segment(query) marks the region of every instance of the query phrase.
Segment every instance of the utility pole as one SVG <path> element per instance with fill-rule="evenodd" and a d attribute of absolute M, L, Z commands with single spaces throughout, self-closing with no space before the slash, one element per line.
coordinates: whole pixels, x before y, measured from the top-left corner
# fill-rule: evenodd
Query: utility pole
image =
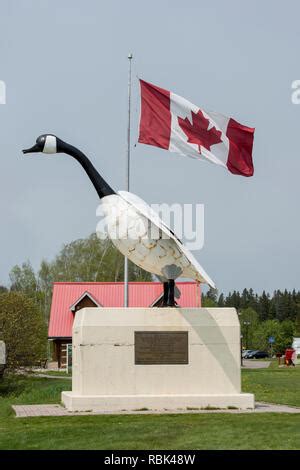
<path fill-rule="evenodd" d="M 246 327 L 246 349 L 250 348 L 249 347 L 248 334 L 248 329 L 251 324 L 251 322 L 249 321 L 244 321 L 243 323 Z"/>
<path fill-rule="evenodd" d="M 130 187 L 130 149 L 131 127 L 131 66 L 133 55 L 134 54 L 130 53 L 128 55 L 129 64 L 128 77 L 128 116 L 127 139 L 127 148 L 126 171 L 126 184 L 125 188 L 129 193 Z M 124 259 L 124 307 L 128 307 L 128 259 L 126 256 Z"/>
<path fill-rule="evenodd" d="M 244 335 L 240 334 L 240 358 L 241 366 L 243 366 L 243 336 Z"/>

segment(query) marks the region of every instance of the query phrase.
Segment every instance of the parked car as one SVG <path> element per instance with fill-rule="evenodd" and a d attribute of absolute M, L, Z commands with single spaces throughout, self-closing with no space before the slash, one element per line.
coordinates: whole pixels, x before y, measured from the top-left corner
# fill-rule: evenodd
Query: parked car
<path fill-rule="evenodd" d="M 258 350 L 248 350 L 246 354 L 244 356 L 245 359 L 251 358 L 252 354 L 256 353 Z"/>
<path fill-rule="evenodd" d="M 243 350 L 242 352 L 242 356 L 243 358 L 247 358 L 247 355 L 252 352 L 254 351 L 252 350 Z"/>
<path fill-rule="evenodd" d="M 2 377 L 6 366 L 6 349 L 4 341 L 0 341 L 0 378 Z"/>
<path fill-rule="evenodd" d="M 267 352 L 258 350 L 254 350 L 256 351 L 251 351 L 246 357 L 245 355 L 245 359 L 259 359 L 268 358 L 269 356 L 269 354 Z"/>

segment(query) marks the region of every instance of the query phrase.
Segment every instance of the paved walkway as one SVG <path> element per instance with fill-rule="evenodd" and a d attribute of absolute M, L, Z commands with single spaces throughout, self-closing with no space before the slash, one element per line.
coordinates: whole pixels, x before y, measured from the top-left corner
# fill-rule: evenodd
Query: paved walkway
<path fill-rule="evenodd" d="M 32 405 L 14 405 L 11 407 L 15 410 L 16 418 L 49 416 L 70 416 L 93 415 L 107 415 L 150 414 L 183 414 L 216 413 L 228 413 L 232 414 L 249 413 L 266 413 L 270 412 L 281 413 L 300 413 L 300 408 L 292 407 L 284 405 L 280 405 L 258 402 L 257 402 L 254 410 L 225 409 L 211 410 L 200 409 L 198 410 L 184 410 L 170 411 L 166 410 L 162 411 L 153 410 L 141 411 L 121 411 L 116 412 L 112 411 L 98 412 L 68 412 L 63 406 L 58 404 Z"/>
<path fill-rule="evenodd" d="M 251 369 L 258 369 L 267 368 L 269 367 L 271 362 L 270 361 L 252 360 L 243 359 L 243 364 L 242 368 Z M 71 380 L 72 376 L 63 375 L 63 374 L 59 375 L 55 375 L 44 373 L 36 373 L 32 374 L 28 374 L 29 376 L 36 377 L 40 377 L 52 379 L 67 379 Z"/>
<path fill-rule="evenodd" d="M 63 379 L 72 380 L 72 376 L 62 375 L 53 375 L 40 373 L 37 373 L 33 374 L 28 374 L 29 376 L 34 377 L 39 377 L 51 379 Z"/>
<path fill-rule="evenodd" d="M 255 369 L 268 368 L 270 365 L 270 361 L 260 361 L 243 359 L 243 368 L 251 369 Z"/>

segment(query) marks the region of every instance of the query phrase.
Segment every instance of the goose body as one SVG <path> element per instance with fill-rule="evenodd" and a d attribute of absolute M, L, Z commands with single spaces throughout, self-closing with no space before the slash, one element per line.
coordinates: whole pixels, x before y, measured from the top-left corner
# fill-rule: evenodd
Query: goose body
<path fill-rule="evenodd" d="M 214 283 L 190 252 L 164 223 L 148 204 L 134 194 L 124 191 L 118 191 L 116 194 L 107 196 L 101 199 L 101 203 L 103 211 L 106 217 L 107 227 L 107 232 L 113 243 L 120 252 L 134 263 L 145 270 L 167 279 L 175 279 L 180 276 L 194 279 L 200 282 L 206 283 L 214 288 Z"/>
<path fill-rule="evenodd" d="M 24 154 L 35 152 L 40 152 L 48 154 L 63 153 L 70 155 L 79 162 L 89 177 L 98 194 L 105 219 L 106 230 L 113 243 L 120 252 L 134 263 L 145 270 L 162 278 L 164 282 L 164 306 L 175 306 L 174 293 L 174 280 L 180 276 L 194 279 L 197 281 L 205 283 L 214 288 L 214 283 L 194 257 L 189 251 L 146 202 L 134 194 L 124 191 L 115 192 L 101 176 L 86 156 L 80 150 L 51 134 L 46 134 L 38 137 L 34 146 L 29 149 L 23 150 Z"/>

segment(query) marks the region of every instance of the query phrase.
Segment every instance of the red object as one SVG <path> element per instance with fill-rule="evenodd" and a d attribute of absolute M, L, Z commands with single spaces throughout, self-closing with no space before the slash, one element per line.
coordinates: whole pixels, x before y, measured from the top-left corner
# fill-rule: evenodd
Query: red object
<path fill-rule="evenodd" d="M 295 351 L 293 348 L 287 348 L 285 352 L 285 358 L 287 361 L 292 360 L 292 357 Z"/>
<path fill-rule="evenodd" d="M 192 157 L 212 162 L 227 168 L 231 173 L 246 176 L 252 176 L 254 172 L 252 157 L 252 152 L 255 129 L 245 126 L 230 118 L 217 113 L 205 111 L 176 94 L 147 82 L 140 80 L 141 94 L 141 112 L 139 136 L 139 142 L 158 147 Z"/>
<path fill-rule="evenodd" d="M 170 100 L 170 92 L 154 85 L 152 85 L 140 79 L 141 95 L 141 116 L 139 134 L 139 142 L 159 147 L 167 150 L 169 148 L 171 132 L 171 123 Z"/>
<path fill-rule="evenodd" d="M 248 177 L 254 175 L 254 170 L 252 158 L 252 153 L 254 137 L 254 129 L 245 126 L 240 124 L 230 117 L 226 134 L 230 143 L 227 164 L 228 169 L 231 173 Z"/>
<path fill-rule="evenodd" d="M 209 128 L 210 120 L 206 119 L 201 110 L 199 110 L 197 114 L 191 111 L 192 120 L 192 124 L 187 116 L 185 119 L 178 117 L 178 121 L 180 126 L 188 138 L 188 142 L 191 143 L 197 144 L 200 152 L 201 152 L 201 146 L 207 149 L 207 150 L 211 150 L 211 146 L 218 143 L 222 143 L 221 135 L 221 131 L 219 131 L 214 127 Z"/>
<path fill-rule="evenodd" d="M 124 297 L 124 286 L 123 282 L 111 283 L 107 282 L 83 283 L 70 282 L 62 283 L 53 283 L 53 292 L 48 334 L 48 338 L 70 338 L 72 335 L 72 327 L 75 313 L 71 309 L 83 296 L 86 293 L 101 306 L 106 307 L 123 307 Z M 129 282 L 129 307 L 149 307 L 157 301 L 162 294 L 163 288 L 161 282 Z M 181 307 L 201 307 L 201 295 L 200 286 L 195 282 L 177 282 L 176 284 L 181 292 L 181 298 L 176 300 Z"/>

